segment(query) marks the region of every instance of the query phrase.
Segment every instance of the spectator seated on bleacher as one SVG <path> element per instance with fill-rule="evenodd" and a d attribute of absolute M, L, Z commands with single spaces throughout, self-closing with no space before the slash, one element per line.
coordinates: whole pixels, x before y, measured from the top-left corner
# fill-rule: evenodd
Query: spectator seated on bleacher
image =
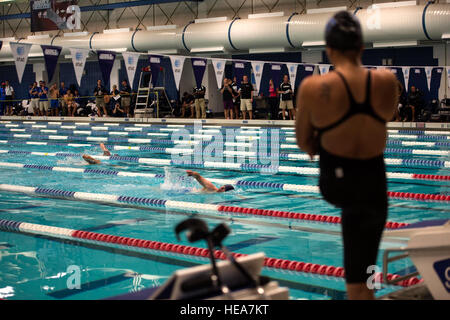
<path fill-rule="evenodd" d="M 411 114 L 410 121 L 415 121 L 417 120 L 417 116 L 420 115 L 425 105 L 423 97 L 423 93 L 417 88 L 415 86 L 411 86 L 411 87 L 410 91 L 408 95 L 407 107 L 408 117 L 410 112 Z"/>

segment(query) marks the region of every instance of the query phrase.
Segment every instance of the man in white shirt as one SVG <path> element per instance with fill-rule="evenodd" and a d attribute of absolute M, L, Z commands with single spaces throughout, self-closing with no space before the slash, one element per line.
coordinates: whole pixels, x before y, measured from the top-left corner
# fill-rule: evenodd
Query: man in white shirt
<path fill-rule="evenodd" d="M 10 116 L 13 112 L 12 111 L 13 107 L 14 91 L 13 87 L 11 86 L 8 80 L 6 80 L 5 83 L 5 97 L 6 115 Z"/>

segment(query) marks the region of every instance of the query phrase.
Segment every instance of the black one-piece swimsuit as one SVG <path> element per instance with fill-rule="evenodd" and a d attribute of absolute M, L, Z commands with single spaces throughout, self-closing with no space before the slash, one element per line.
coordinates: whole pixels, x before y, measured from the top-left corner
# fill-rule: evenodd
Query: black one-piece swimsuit
<path fill-rule="evenodd" d="M 339 120 L 324 128 L 316 128 L 319 134 L 320 173 L 319 184 L 322 195 L 330 203 L 342 209 L 342 229 L 344 248 L 344 263 L 346 283 L 364 283 L 373 272 L 368 273 L 367 268 L 376 263 L 378 248 L 387 217 L 387 210 L 388 206 L 386 172 L 383 154 L 366 160 L 352 159 L 334 155 L 324 149 L 320 144 L 321 134 L 338 126 L 356 114 L 366 114 L 385 125 L 386 121 L 375 113 L 370 102 L 371 74 L 369 70 L 367 82 L 366 100 L 362 103 L 356 103 L 351 92 L 348 84 L 343 75 L 337 72 L 344 82 L 350 101 L 350 110 Z"/>

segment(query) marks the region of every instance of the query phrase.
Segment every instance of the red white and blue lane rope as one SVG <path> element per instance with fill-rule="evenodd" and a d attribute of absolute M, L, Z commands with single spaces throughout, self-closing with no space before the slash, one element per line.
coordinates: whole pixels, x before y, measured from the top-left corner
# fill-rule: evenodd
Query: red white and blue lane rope
<path fill-rule="evenodd" d="M 100 233 L 57 227 L 0 219 L 0 229 L 5 231 L 26 234 L 33 234 L 49 236 L 56 238 L 73 239 L 77 241 L 83 240 L 88 242 L 92 242 L 106 246 L 117 245 L 128 247 L 131 249 L 137 249 L 152 250 L 161 252 L 207 258 L 209 255 L 209 249 L 162 242 L 111 235 Z M 264 266 L 273 269 L 281 269 L 295 272 L 308 273 L 332 277 L 345 278 L 345 270 L 341 267 L 330 266 L 291 260 L 266 257 L 264 261 Z M 397 283 L 400 286 L 407 287 L 418 283 L 424 280 L 414 277 Z M 214 256 L 218 259 L 226 260 L 226 255 L 221 251 L 215 249 Z M 393 274 L 388 274 L 388 280 L 394 280 L 401 276 Z M 231 254 L 236 258 L 246 256 L 246 254 L 236 253 Z M 381 281 L 383 277 L 378 277 Z"/>
<path fill-rule="evenodd" d="M 143 208 L 154 207 L 167 209 L 184 212 L 209 213 L 213 212 L 218 213 L 222 212 L 229 213 L 270 217 L 319 222 L 334 224 L 341 224 L 341 217 L 335 216 L 290 212 L 285 211 L 262 209 L 199 203 L 191 202 L 167 200 L 162 199 L 106 194 L 70 191 L 40 187 L 32 187 L 16 185 L 0 184 L 0 191 L 19 193 L 57 198 L 104 203 L 115 205 L 120 204 L 126 204 Z M 386 222 L 386 228 L 395 229 L 401 228 L 410 225 L 406 223 Z"/>

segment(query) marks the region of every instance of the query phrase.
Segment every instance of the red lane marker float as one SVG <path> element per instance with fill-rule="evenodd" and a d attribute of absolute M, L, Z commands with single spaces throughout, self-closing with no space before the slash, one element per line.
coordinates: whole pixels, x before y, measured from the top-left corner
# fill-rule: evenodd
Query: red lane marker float
<path fill-rule="evenodd" d="M 341 218 L 336 216 L 330 216 L 314 214 L 310 214 L 290 212 L 283 211 L 262 209 L 248 208 L 228 206 L 220 206 L 217 210 L 222 212 L 239 213 L 255 215 L 266 216 L 270 216 L 280 218 L 285 218 L 301 220 L 305 220 L 337 224 L 341 223 Z M 390 229 L 396 229 L 410 225 L 407 223 L 387 222 L 385 226 Z"/>
<path fill-rule="evenodd" d="M 210 254 L 208 249 L 161 242 L 123 237 L 77 230 L 72 233 L 72 237 L 82 239 L 91 240 L 129 246 L 162 251 L 201 257 L 206 257 Z M 281 259 L 266 257 L 264 262 L 264 266 L 272 268 L 329 276 L 341 278 L 345 278 L 345 272 L 343 267 L 339 267 L 324 265 Z M 424 280 L 414 277 L 407 280 L 404 280 L 398 283 L 399 286 L 407 287 L 418 283 Z M 225 254 L 219 250 L 214 250 L 214 256 L 218 259 L 226 260 Z M 392 273 L 387 275 L 388 280 L 392 280 L 401 277 Z M 247 256 L 247 254 L 235 253 L 231 254 L 236 258 Z"/>
<path fill-rule="evenodd" d="M 412 174 L 412 178 L 415 179 L 432 180 L 450 180 L 450 176 L 442 175 L 421 174 Z"/>
<path fill-rule="evenodd" d="M 450 200 L 450 195 L 442 195 L 426 194 L 420 193 L 398 192 L 394 192 L 388 191 L 388 196 L 392 198 L 411 199 L 421 201 L 428 201 L 426 200 L 434 201 L 438 201 L 449 202 Z"/>

